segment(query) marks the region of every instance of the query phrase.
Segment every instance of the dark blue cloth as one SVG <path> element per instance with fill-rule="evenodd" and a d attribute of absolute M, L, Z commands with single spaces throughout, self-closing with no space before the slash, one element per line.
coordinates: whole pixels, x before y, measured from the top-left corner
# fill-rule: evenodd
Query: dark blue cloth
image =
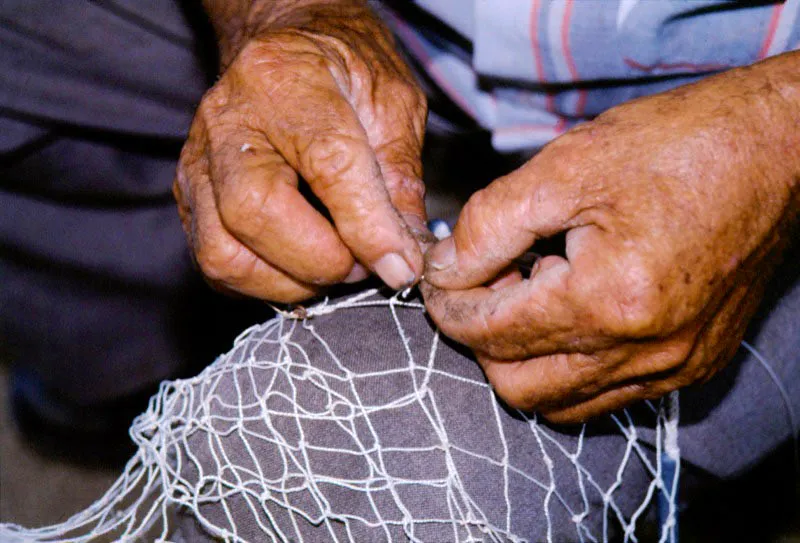
<path fill-rule="evenodd" d="M 214 76 L 214 41 L 199 2 L 132 0 L 108 2 L 73 2 L 10 0 L 0 4 L 0 143 L 0 344 L 13 361 L 35 371 L 47 387 L 69 401 L 89 405 L 136 392 L 186 368 L 189 359 L 209 361 L 226 346 L 231 334 L 221 344 L 210 341 L 209 329 L 242 327 L 235 315 L 221 315 L 221 305 L 195 272 L 170 191 L 176 161 L 196 106 Z"/>

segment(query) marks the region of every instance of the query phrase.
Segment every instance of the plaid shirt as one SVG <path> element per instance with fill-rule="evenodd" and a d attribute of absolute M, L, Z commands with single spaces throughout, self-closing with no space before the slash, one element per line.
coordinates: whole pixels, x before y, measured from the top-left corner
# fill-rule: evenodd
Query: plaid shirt
<path fill-rule="evenodd" d="M 800 0 L 755 5 L 751 3 L 722 0 L 415 0 L 416 6 L 434 17 L 422 18 L 432 22 L 410 25 L 398 11 L 388 10 L 387 20 L 404 45 L 445 93 L 482 126 L 493 132 L 493 144 L 499 151 L 539 147 L 577 123 L 587 120 L 616 104 L 641 96 L 665 90 L 731 67 L 747 65 L 767 57 L 800 47 Z"/>

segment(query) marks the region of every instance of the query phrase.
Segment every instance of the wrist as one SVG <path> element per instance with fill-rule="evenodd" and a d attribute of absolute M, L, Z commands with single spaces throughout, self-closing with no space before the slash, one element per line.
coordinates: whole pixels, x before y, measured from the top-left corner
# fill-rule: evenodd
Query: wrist
<path fill-rule="evenodd" d="M 266 33 L 287 29 L 307 30 L 313 32 L 335 33 L 356 26 L 383 29 L 381 24 L 374 15 L 364 0 L 204 0 L 204 5 L 217 35 L 220 57 L 221 71 L 225 70 L 245 44 L 250 40 Z"/>
<path fill-rule="evenodd" d="M 752 127 L 758 143 L 756 149 L 768 155 L 762 164 L 771 166 L 770 170 L 772 183 L 765 198 L 772 197 L 783 205 L 779 231 L 794 232 L 800 225 L 800 128 L 800 55 L 797 51 L 776 56 L 743 69 L 748 84 L 747 90 L 756 104 L 757 124 Z"/>
<path fill-rule="evenodd" d="M 768 59 L 743 69 L 747 82 L 747 91 L 755 103 L 756 125 L 752 127 L 764 149 L 771 153 L 776 167 L 775 180 L 783 188 L 791 193 L 800 192 L 800 122 L 800 52 L 791 52 Z"/>

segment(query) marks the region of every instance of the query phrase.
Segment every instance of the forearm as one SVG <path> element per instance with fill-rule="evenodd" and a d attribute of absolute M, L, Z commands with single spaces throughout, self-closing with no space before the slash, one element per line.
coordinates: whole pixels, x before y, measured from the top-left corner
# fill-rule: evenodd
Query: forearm
<path fill-rule="evenodd" d="M 263 32 L 289 27 L 303 28 L 333 29 L 338 26 L 351 25 L 355 23 L 366 24 L 370 26 L 380 26 L 367 4 L 367 0 L 203 0 L 203 4 L 215 30 L 219 44 L 221 66 L 224 70 L 230 63 L 244 44 L 253 37 Z"/>

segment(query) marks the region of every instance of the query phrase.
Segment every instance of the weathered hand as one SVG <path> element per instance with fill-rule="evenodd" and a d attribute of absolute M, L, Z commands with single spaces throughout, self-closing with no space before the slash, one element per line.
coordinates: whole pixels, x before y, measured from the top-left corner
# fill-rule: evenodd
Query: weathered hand
<path fill-rule="evenodd" d="M 180 159 L 174 189 L 183 225 L 201 270 L 213 284 L 251 296 L 282 302 L 297 301 L 314 295 L 323 285 L 361 280 L 372 270 L 394 289 L 404 287 L 422 276 L 423 260 L 412 230 L 424 229 L 425 217 L 420 157 L 426 115 L 426 100 L 393 47 L 389 34 L 360 2 L 351 2 L 345 7 L 321 5 L 321 13 L 304 17 L 301 24 L 273 24 L 246 39 L 219 80 L 201 102 Z M 332 221 L 316 210 L 300 190 L 301 176 L 329 213 Z"/>
<path fill-rule="evenodd" d="M 551 143 L 523 167 L 473 196 L 462 212 L 452 235 L 427 253 L 425 296 L 429 313 L 444 333 L 472 348 L 497 393 L 513 407 L 537 410 L 555 422 L 575 422 L 709 378 L 732 357 L 799 213 L 798 178 L 800 167 L 798 56 L 787 55 L 749 68 L 735 70 L 696 84 L 619 106 Z M 536 263 L 529 280 L 507 267 L 537 239 L 566 231 L 566 257 L 548 256 Z"/>

